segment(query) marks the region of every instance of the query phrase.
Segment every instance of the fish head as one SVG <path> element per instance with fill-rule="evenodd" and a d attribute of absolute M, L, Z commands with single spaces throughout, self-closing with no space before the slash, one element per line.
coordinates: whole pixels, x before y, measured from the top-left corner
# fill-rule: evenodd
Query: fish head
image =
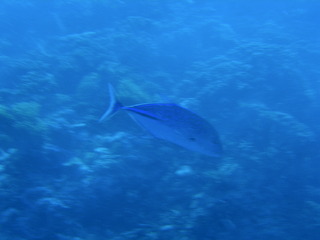
<path fill-rule="evenodd" d="M 215 157 L 221 157 L 223 151 L 221 143 L 217 135 L 210 135 L 207 137 L 199 137 L 195 135 L 188 137 L 185 142 L 185 147 L 196 152 L 198 152 L 208 156 Z"/>

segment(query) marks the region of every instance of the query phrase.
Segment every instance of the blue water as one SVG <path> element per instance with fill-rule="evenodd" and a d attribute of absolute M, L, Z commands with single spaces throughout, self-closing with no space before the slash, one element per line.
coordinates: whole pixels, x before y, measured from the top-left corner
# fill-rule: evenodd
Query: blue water
<path fill-rule="evenodd" d="M 320 235 L 320 154 L 319 150 L 320 114 L 320 45 L 319 14 L 320 2 L 316 0 L 253 1 L 249 0 L 183 0 L 179 1 L 159 0 L 86 0 L 80 1 L 2 0 L 0 13 L 0 240 L 125 240 L 129 239 L 148 240 L 318 240 Z M 148 102 L 173 102 L 187 108 L 208 120 L 219 131 L 225 154 L 220 158 L 208 157 L 155 138 L 135 124 L 126 114 L 121 113 L 102 123 L 97 122 L 108 106 L 108 82 L 115 87 L 122 102 L 127 105 Z"/>

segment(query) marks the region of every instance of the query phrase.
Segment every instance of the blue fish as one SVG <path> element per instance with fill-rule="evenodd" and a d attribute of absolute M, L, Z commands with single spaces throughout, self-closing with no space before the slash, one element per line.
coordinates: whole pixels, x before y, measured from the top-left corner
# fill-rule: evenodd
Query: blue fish
<path fill-rule="evenodd" d="M 141 104 L 130 106 L 124 106 L 116 99 L 113 87 L 109 85 L 110 104 L 107 110 L 100 119 L 100 121 L 110 117 L 121 110 L 127 111 L 132 118 L 140 125 L 156 137 L 176 144 L 193 151 L 214 157 L 219 157 L 222 153 L 222 146 L 217 133 L 213 126 L 207 121 L 191 111 L 176 104 L 170 103 L 153 103 Z"/>

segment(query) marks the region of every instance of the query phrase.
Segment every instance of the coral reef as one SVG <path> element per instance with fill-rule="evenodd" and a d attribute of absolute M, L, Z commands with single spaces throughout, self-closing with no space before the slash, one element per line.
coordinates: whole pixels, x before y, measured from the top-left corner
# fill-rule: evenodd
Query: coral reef
<path fill-rule="evenodd" d="M 270 2 L 266 1 L 211 1 L 129 0 L 41 1 L 3 0 L 0 12 L 2 34 L 0 38 L 0 209 L 1 239 L 26 240 L 144 239 L 201 240 L 205 239 L 230 240 L 261 239 L 318 240 L 320 219 L 319 161 L 319 74 L 318 63 L 320 58 L 318 22 L 319 3 L 303 1 Z M 108 105 L 107 83 L 114 85 L 119 99 L 126 105 L 148 102 L 175 102 L 199 114 L 214 124 L 221 134 L 225 152 L 220 160 L 198 155 L 152 137 L 135 125 L 129 117 L 121 113 L 100 124 L 98 120 Z"/>

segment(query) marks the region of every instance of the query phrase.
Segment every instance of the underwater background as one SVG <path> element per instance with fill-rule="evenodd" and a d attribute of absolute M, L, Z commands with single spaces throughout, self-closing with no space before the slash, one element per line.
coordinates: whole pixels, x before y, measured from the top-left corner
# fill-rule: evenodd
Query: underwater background
<path fill-rule="evenodd" d="M 302 240 L 318 240 L 320 235 L 320 123 L 320 43 L 319 16 L 320 2 L 316 0 L 147 0 L 2 0 L 0 6 L 0 240 L 125 240 L 129 239 L 150 240 Z M 222 158 L 215 158 L 199 154 L 155 138 L 135 124 L 124 111 L 101 123 L 98 121 L 108 106 L 108 82 L 114 86 L 121 101 L 127 105 L 149 102 L 174 102 L 200 115 L 214 125 L 220 135 L 224 150 Z"/>

